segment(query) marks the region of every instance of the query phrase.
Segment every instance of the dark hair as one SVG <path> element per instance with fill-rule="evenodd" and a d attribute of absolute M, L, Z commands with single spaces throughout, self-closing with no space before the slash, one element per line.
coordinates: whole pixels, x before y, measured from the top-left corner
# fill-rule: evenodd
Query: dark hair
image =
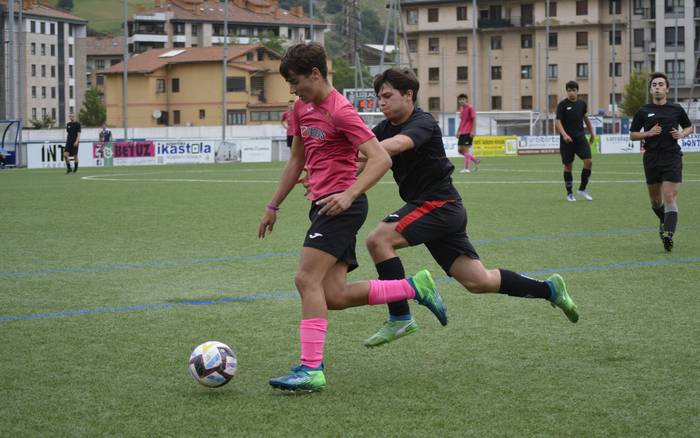
<path fill-rule="evenodd" d="M 325 80 L 327 73 L 326 52 L 322 45 L 316 42 L 302 43 L 291 46 L 287 49 L 282 58 L 279 69 L 280 72 L 285 79 L 289 79 L 290 71 L 297 75 L 303 75 L 307 76 L 311 74 L 313 68 L 317 68 Z"/>
<path fill-rule="evenodd" d="M 468 96 L 466 94 L 462 93 L 463 94 L 459 94 L 457 97 L 458 100 L 462 98 L 468 99 Z"/>
<path fill-rule="evenodd" d="M 579 86 L 577 82 L 572 80 L 570 81 L 568 81 L 565 85 L 565 89 L 567 90 L 572 89 L 579 90 Z"/>
<path fill-rule="evenodd" d="M 415 103 L 417 99 L 417 95 L 419 88 L 419 83 L 413 71 L 407 68 L 392 68 L 386 70 L 381 74 L 376 76 L 374 82 L 374 89 L 376 94 L 378 95 L 381 88 L 385 83 L 387 83 L 400 92 L 401 95 L 405 95 L 408 90 L 413 91 L 412 100 Z"/>
<path fill-rule="evenodd" d="M 649 89 L 651 86 L 651 84 L 653 80 L 658 78 L 662 78 L 664 79 L 666 83 L 666 87 L 669 88 L 670 86 L 667 75 L 661 72 L 655 72 L 651 74 L 649 81 Z"/>

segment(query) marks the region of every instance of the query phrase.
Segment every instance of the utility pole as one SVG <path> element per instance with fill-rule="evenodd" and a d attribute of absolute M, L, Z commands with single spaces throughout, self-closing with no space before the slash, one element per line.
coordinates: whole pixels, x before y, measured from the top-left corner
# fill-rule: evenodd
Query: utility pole
<path fill-rule="evenodd" d="M 128 46 L 128 4 L 127 0 L 123 0 L 123 18 L 124 36 L 123 59 L 124 68 L 123 69 L 123 119 L 124 141 L 128 141 L 128 67 L 128 61 L 129 57 Z"/>
<path fill-rule="evenodd" d="M 545 135 L 549 137 L 549 68 L 549 35 L 550 31 L 549 12 L 550 12 L 549 7 L 549 0 L 546 0 L 545 5 L 545 18 L 546 22 L 545 35 Z"/>
<path fill-rule="evenodd" d="M 309 0 L 309 7 L 310 25 L 310 41 L 314 41 L 314 34 L 313 15 L 313 0 Z"/>
<path fill-rule="evenodd" d="M 222 124 L 221 139 L 223 143 L 226 137 L 227 109 L 227 72 L 228 38 L 228 0 L 225 0 L 224 5 L 224 42 L 222 64 L 222 72 L 223 76 L 222 85 Z"/>
<path fill-rule="evenodd" d="M 673 71 L 674 89 L 674 102 L 678 104 L 678 84 L 680 80 L 680 71 L 678 63 L 678 9 L 677 11 L 678 2 L 677 0 L 673 0 L 674 26 L 674 67 Z"/>
<path fill-rule="evenodd" d="M 616 99 L 616 79 L 615 81 L 616 73 L 616 54 L 615 49 L 616 37 L 615 39 L 616 27 L 615 15 L 616 7 L 616 1 L 612 0 L 612 33 L 611 38 L 612 42 L 611 46 L 612 50 L 612 64 L 611 68 L 612 84 L 612 132 L 614 135 L 617 120 L 616 113 L 616 109 L 617 104 Z"/>
<path fill-rule="evenodd" d="M 477 92 L 478 88 L 477 86 L 478 78 L 477 55 L 477 29 L 478 25 L 477 16 L 478 18 L 477 9 L 477 4 L 476 0 L 472 0 L 472 104 L 475 111 L 477 110 L 478 100 Z"/>
<path fill-rule="evenodd" d="M 14 26 L 15 24 L 15 1 L 8 1 L 8 33 L 9 53 L 7 57 L 8 63 L 8 77 L 7 96 L 9 105 L 7 118 L 11 120 L 16 118 L 16 103 L 15 92 L 17 89 L 17 85 L 15 69 L 15 63 L 17 59 L 16 54 L 16 42 Z"/>

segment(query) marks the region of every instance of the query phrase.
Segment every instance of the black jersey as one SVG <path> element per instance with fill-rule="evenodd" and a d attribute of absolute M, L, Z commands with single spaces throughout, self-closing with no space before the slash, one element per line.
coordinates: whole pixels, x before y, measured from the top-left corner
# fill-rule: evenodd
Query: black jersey
<path fill-rule="evenodd" d="M 72 145 L 77 139 L 78 135 L 81 131 L 81 126 L 79 122 L 68 122 L 66 126 L 67 136 L 66 143 Z"/>
<path fill-rule="evenodd" d="M 567 98 L 558 103 L 556 114 L 556 118 L 561 122 L 566 133 L 571 137 L 585 135 L 583 123 L 584 117 L 587 112 L 587 106 L 585 102 L 581 100 L 571 101 Z"/>
<path fill-rule="evenodd" d="M 644 131 L 650 131 L 657 123 L 663 131 L 658 135 L 644 139 L 644 149 L 649 152 L 655 153 L 672 152 L 676 153 L 680 152 L 680 147 L 677 140 L 672 137 L 670 130 L 674 128 L 678 130 L 679 124 L 683 129 L 692 125 L 687 114 L 683 108 L 677 104 L 668 102 L 663 105 L 649 104 L 643 105 L 634 116 L 632 124 L 630 128 L 630 132 L 640 132 L 644 127 Z"/>
<path fill-rule="evenodd" d="M 413 139 L 414 147 L 392 157 L 392 170 L 395 181 L 398 183 L 400 196 L 405 202 L 436 200 L 461 199 L 459 193 L 452 183 L 451 175 L 454 169 L 453 165 L 447 157 L 444 148 L 441 129 L 430 114 L 416 108 L 407 121 L 400 125 L 393 125 L 387 120 L 383 120 L 372 130 L 379 141 L 401 134 Z"/>

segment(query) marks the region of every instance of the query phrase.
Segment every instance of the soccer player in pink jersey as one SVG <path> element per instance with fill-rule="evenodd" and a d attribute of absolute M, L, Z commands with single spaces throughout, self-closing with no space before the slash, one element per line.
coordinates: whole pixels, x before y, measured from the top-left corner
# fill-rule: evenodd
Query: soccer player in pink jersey
<path fill-rule="evenodd" d="M 474 171 L 477 171 L 480 160 L 474 157 L 471 148 L 476 127 L 476 113 L 472 105 L 468 104 L 468 98 L 466 94 L 460 94 L 458 97 L 458 105 L 460 118 L 460 122 L 457 135 L 458 139 L 458 152 L 464 156 L 465 160 L 464 169 L 459 172 L 464 173 L 470 173 L 470 162 L 474 162 Z"/>
<path fill-rule="evenodd" d="M 295 283 L 301 297 L 302 317 L 299 330 L 301 345 L 300 363 L 289 374 L 271 379 L 269 383 L 274 388 L 296 391 L 317 391 L 325 388 L 323 354 L 329 309 L 341 309 L 368 304 L 373 305 L 408 299 L 414 299 L 429 308 L 443 325 L 447 324 L 446 309 L 428 271 L 421 271 L 410 279 L 364 281 L 346 284 L 347 273 L 358 266 L 355 253 L 356 235 L 366 218 L 368 207 L 365 191 L 374 185 L 391 167 L 391 159 L 348 101 L 328 83 L 325 51 L 319 43 L 302 43 L 290 47 L 282 58 L 280 71 L 290 85 L 290 92 L 299 97 L 294 107 L 294 134 L 290 158 L 283 171 L 276 190 L 260 221 L 258 238 L 273 230 L 281 204 L 296 184 L 305 166 L 308 174 L 308 197 L 312 201 L 309 216 L 311 225 L 306 234 Z M 358 150 L 367 158 L 363 173 L 357 177 Z"/>
<path fill-rule="evenodd" d="M 287 135 L 287 145 L 290 149 L 292 144 L 294 133 L 293 117 L 294 111 L 294 100 L 290 100 L 288 103 L 288 110 L 283 113 L 280 123 L 286 131 Z"/>

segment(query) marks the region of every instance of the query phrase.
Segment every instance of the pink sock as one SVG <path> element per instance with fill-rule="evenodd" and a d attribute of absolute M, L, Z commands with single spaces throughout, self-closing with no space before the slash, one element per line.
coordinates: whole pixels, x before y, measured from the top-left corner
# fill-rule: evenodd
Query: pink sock
<path fill-rule="evenodd" d="M 415 298 L 415 291 L 406 278 L 400 280 L 370 280 L 370 288 L 368 298 L 368 304 L 372 305 L 383 304 Z"/>
<path fill-rule="evenodd" d="M 466 153 L 464 154 L 465 162 L 465 169 L 469 169 L 470 163 L 470 158 L 471 154 L 470 153 Z"/>
<path fill-rule="evenodd" d="M 301 355 L 301 364 L 311 368 L 316 368 L 320 366 L 323 361 L 323 355 L 325 338 L 327 330 L 327 319 L 316 318 L 301 320 L 300 325 Z"/>

